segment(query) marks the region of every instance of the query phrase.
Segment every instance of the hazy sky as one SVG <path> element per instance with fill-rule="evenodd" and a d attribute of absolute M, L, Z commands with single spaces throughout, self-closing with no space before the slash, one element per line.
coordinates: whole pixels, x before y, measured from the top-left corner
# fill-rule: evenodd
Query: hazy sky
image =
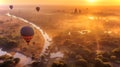
<path fill-rule="evenodd" d="M 41 4 L 50 5 L 120 5 L 120 0 L 0 0 L 0 5 L 4 5 L 13 4 L 20 4 L 24 5 L 22 4 L 27 5 L 32 4 L 35 5 L 33 4 L 38 5 L 43 5 Z"/>

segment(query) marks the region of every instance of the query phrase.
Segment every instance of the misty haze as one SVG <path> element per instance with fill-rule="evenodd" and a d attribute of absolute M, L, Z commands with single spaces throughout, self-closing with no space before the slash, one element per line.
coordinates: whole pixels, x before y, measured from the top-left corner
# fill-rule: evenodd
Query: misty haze
<path fill-rule="evenodd" d="M 0 3 L 0 67 L 120 67 L 120 5 L 119 7 L 120 1 L 116 0 L 107 1 L 101 0 L 102 1 L 96 0 L 89 0 L 81 1 L 83 0 L 77 1 L 79 0 L 73 1 L 74 0 L 67 1 L 69 0 L 63 1 L 64 0 L 58 1 L 53 1 L 55 0 L 49 1 L 50 0 L 42 1 L 41 2 L 37 0 L 33 2 L 33 1 L 30 0 L 30 2 L 27 0 L 23 1 L 21 0 L 15 1 L 1 0 Z M 64 3 L 66 2 L 67 4 Z"/>

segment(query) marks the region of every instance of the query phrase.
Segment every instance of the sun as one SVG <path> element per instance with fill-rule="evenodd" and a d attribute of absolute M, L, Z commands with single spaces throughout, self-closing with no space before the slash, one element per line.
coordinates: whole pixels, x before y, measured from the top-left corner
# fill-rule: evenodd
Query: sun
<path fill-rule="evenodd" d="M 91 3 L 94 3 L 96 1 L 94 0 L 87 0 Z"/>

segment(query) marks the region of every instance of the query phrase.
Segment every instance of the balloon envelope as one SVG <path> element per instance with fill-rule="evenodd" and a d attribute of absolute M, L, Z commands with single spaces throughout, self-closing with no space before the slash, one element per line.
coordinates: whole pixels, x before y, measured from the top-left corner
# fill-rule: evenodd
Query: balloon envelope
<path fill-rule="evenodd" d="M 25 27 L 22 27 L 21 31 L 21 35 L 24 36 L 33 36 L 34 35 L 34 31 L 32 27 L 28 26 L 23 26 Z"/>
<path fill-rule="evenodd" d="M 40 8 L 41 7 L 36 7 L 36 9 L 39 13 Z"/>
<path fill-rule="evenodd" d="M 13 5 L 10 5 L 9 8 L 12 9 L 13 9 Z"/>

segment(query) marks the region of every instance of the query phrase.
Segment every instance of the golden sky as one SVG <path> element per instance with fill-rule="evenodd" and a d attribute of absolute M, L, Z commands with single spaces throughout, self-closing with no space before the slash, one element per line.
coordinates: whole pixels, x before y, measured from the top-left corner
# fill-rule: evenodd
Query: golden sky
<path fill-rule="evenodd" d="M 35 5 L 33 4 L 37 5 L 37 4 L 41 5 L 45 4 L 43 5 L 119 5 L 120 7 L 120 0 L 0 0 L 0 5 L 4 5 L 13 4 L 26 5 L 33 5 L 31 4 Z"/>

